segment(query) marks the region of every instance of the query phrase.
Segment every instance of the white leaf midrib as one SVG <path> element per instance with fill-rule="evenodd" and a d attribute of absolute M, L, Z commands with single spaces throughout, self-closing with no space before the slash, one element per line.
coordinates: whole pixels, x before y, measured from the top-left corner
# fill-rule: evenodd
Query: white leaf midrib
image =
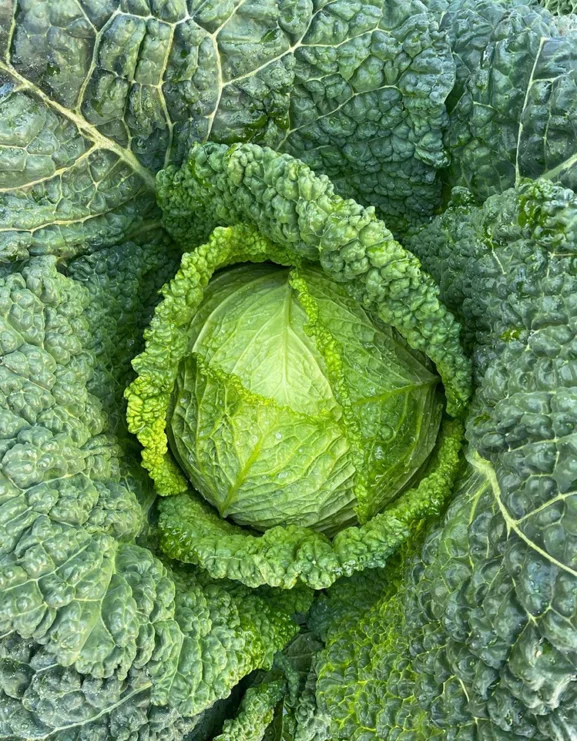
<path fill-rule="evenodd" d="M 10 65 L 0 60 L 0 71 L 5 73 L 17 81 L 20 90 L 30 93 L 41 100 L 44 105 L 69 121 L 73 123 L 82 134 L 100 148 L 113 152 L 117 157 L 123 161 L 140 177 L 147 187 L 153 190 L 155 186 L 155 175 L 148 168 L 144 167 L 130 150 L 124 148 L 98 131 L 98 129 L 76 113 L 48 96 L 43 90 L 18 72 Z"/>

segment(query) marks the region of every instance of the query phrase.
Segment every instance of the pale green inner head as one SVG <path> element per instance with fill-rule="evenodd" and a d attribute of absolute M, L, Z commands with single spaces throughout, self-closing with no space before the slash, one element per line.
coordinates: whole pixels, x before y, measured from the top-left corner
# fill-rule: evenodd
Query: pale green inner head
<path fill-rule="evenodd" d="M 338 285 L 324 277 L 321 269 L 310 267 L 293 270 L 267 264 L 239 266 L 219 273 L 210 283 L 189 330 L 190 352 L 180 366 L 167 425 L 172 451 L 193 484 L 222 516 L 261 530 L 277 525 L 303 525 L 332 534 L 347 524 L 368 518 L 400 493 L 414 477 L 428 457 L 436 439 L 442 407 L 436 385 L 438 380 L 421 354 L 413 352 L 393 330 L 368 314 Z"/>

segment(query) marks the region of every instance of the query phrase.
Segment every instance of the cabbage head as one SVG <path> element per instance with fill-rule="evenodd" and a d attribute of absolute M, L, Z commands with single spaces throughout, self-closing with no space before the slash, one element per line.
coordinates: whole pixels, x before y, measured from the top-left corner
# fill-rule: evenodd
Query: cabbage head
<path fill-rule="evenodd" d="M 183 250 L 179 271 L 162 287 L 162 297 L 145 333 L 145 351 L 131 360 L 136 376 L 126 391 L 128 427 L 142 445 L 142 460 L 160 497 L 157 505 L 159 545 L 170 558 L 202 567 L 213 577 L 235 579 L 252 588 L 266 585 L 288 589 L 300 581 L 316 589 L 326 588 L 341 576 L 369 568 L 379 568 L 411 534 L 417 521 L 439 512 L 452 489 L 459 463 L 463 415 L 470 390 L 470 363 L 461 350 L 458 324 L 439 300 L 437 286 L 372 211 L 335 194 L 331 183 L 296 159 L 255 145 L 209 145 L 194 145 L 185 164 L 168 167 L 157 176 L 157 194 L 164 225 Z"/>
<path fill-rule="evenodd" d="M 398 333 L 356 303 L 341 285 L 327 278 L 317 265 L 290 269 L 265 263 L 244 265 L 220 271 L 210 282 L 188 332 L 188 353 L 180 363 L 169 410 L 167 429 L 172 452 L 193 485 L 221 516 L 262 531 L 276 525 L 298 524 L 332 534 L 345 525 L 366 520 L 398 495 L 417 473 L 430 454 L 438 435 L 442 406 L 437 387 L 438 378 L 423 355 L 410 349 Z"/>

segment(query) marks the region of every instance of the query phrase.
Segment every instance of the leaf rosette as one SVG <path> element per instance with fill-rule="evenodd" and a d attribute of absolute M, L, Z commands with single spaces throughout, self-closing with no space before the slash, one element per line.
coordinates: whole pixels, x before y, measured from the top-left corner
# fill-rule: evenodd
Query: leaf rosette
<path fill-rule="evenodd" d="M 315 588 L 323 588 L 345 573 L 382 565 L 409 532 L 411 523 L 437 510 L 450 490 L 458 462 L 460 424 L 448 419 L 461 415 L 469 393 L 469 365 L 459 346 L 459 326 L 441 303 L 434 283 L 371 210 L 336 195 L 328 178 L 317 176 L 299 160 L 253 145 L 208 145 L 195 145 L 185 165 L 164 170 L 158 175 L 158 194 L 166 228 L 185 249 L 179 273 L 162 289 L 163 297 L 147 330 L 145 351 L 132 361 L 137 377 L 127 390 L 129 427 L 143 445 L 142 459 L 161 495 L 178 495 L 159 503 L 161 541 L 167 555 L 203 566 L 214 576 L 238 579 L 252 587 L 264 584 L 289 588 L 299 579 Z M 439 434 L 444 405 L 434 364 L 443 381 L 448 415 Z"/>

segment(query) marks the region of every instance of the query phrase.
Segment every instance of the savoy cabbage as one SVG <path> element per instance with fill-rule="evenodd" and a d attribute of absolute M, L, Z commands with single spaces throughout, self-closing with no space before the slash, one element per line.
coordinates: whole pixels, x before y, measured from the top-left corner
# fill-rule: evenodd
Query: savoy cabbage
<path fill-rule="evenodd" d="M 577 737 L 577 660 L 575 258 L 577 244 L 577 8 L 566 0 L 0 0 L 0 739 L 163 741 L 187 739 L 344 739 L 498 741 L 569 741 Z M 253 373 L 235 375 L 245 342 L 238 324 L 252 319 L 246 303 L 239 318 L 223 310 L 218 330 L 204 321 L 202 343 L 191 352 L 195 323 L 218 315 L 218 286 L 244 275 L 281 281 L 299 319 L 300 344 L 308 347 L 351 445 L 354 479 L 343 514 L 325 530 L 273 497 L 260 517 L 256 482 L 247 488 L 246 511 L 235 519 L 202 489 L 236 465 L 227 457 L 206 475 L 223 418 L 241 420 L 249 440 L 251 419 L 275 383 L 266 373 L 255 393 Z M 382 464 L 371 446 L 387 426 L 396 428 L 395 461 L 412 460 L 386 497 L 374 486 Z M 351 357 L 384 386 L 373 419 L 347 408 L 358 388 Z M 270 468 L 310 486 L 314 451 L 307 443 L 308 462 L 287 454 Z M 412 374 L 402 410 L 390 402 L 387 374 Z M 237 340 L 225 367 L 207 364 L 222 332 Z M 182 432 L 199 410 L 208 415 L 206 447 Z M 201 384 L 224 381 L 225 415 Z M 311 417 L 311 398 L 291 397 Z M 395 363 L 384 368 L 385 347 L 394 347 Z M 370 340 L 346 322 L 361 322 Z M 328 495 L 330 516 L 342 511 Z"/>

